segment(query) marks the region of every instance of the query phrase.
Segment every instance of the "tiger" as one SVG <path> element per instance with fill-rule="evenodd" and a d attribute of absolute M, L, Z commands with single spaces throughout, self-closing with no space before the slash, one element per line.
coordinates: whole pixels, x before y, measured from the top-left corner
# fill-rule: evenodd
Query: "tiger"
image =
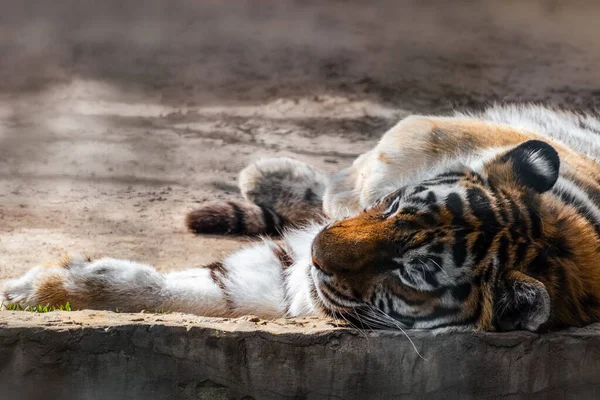
<path fill-rule="evenodd" d="M 528 104 L 495 105 L 480 111 L 456 112 L 448 116 L 409 115 L 385 132 L 374 148 L 358 157 L 351 165 L 329 176 L 308 164 L 289 158 L 270 158 L 257 161 L 240 172 L 239 184 L 242 199 L 206 204 L 188 214 L 185 221 L 192 232 L 246 235 L 258 235 L 261 239 L 219 261 L 199 267 L 161 273 L 149 265 L 113 258 L 68 258 L 50 267 L 36 267 L 2 285 L 0 296 L 5 304 L 29 305 L 70 303 L 73 309 L 98 309 L 137 312 L 144 310 L 166 310 L 212 317 L 237 317 L 248 315 L 269 318 L 318 316 L 343 321 L 355 327 L 428 330 L 436 333 L 452 331 L 543 331 L 600 322 L 600 119 L 592 112 L 584 113 Z"/>

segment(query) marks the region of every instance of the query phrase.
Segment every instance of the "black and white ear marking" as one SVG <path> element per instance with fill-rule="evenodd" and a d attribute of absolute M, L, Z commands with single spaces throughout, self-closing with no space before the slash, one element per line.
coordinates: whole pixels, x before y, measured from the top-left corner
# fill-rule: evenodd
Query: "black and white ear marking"
<path fill-rule="evenodd" d="M 509 274 L 499 286 L 496 297 L 494 316 L 497 328 L 501 331 L 506 331 L 522 329 L 531 331 L 535 331 L 549 319 L 551 308 L 550 297 L 544 285 L 535 279 L 519 272 L 514 272 Z"/>
<path fill-rule="evenodd" d="M 500 161 L 505 162 L 512 161 L 515 175 L 520 183 L 540 193 L 542 193 L 552 188 L 558 179 L 560 164 L 560 159 L 556 150 L 550 145 L 542 141 L 536 140 L 530 140 L 519 145 L 500 158 Z"/>

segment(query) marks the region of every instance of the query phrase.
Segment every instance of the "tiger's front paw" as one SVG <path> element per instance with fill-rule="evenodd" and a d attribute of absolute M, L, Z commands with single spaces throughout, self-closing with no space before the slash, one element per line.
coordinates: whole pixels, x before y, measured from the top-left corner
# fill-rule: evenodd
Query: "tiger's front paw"
<path fill-rule="evenodd" d="M 36 267 L 28 271 L 21 277 L 5 281 L 0 288 L 0 303 L 4 309 L 8 304 L 18 304 L 22 307 L 44 305 L 57 306 L 66 304 L 67 300 L 67 292 L 65 288 L 65 284 L 67 280 L 67 269 L 60 267 Z"/>

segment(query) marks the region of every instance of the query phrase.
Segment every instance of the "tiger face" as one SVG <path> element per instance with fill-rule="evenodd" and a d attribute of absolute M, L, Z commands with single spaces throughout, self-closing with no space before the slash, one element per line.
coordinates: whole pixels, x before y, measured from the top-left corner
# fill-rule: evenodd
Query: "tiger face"
<path fill-rule="evenodd" d="M 501 152 L 478 166 L 456 165 L 416 185 L 403 187 L 385 197 L 359 215 L 330 224 L 317 235 L 312 246 L 312 264 L 311 272 L 319 302 L 325 313 L 369 326 L 396 326 L 421 329 L 473 329 L 492 330 L 521 328 L 535 330 L 548 319 L 550 311 L 549 294 L 542 283 L 522 272 L 522 265 L 529 250 L 544 247 L 543 230 L 539 215 L 543 193 L 551 189 L 558 178 L 560 161 L 557 152 L 547 143 L 534 140 Z"/>

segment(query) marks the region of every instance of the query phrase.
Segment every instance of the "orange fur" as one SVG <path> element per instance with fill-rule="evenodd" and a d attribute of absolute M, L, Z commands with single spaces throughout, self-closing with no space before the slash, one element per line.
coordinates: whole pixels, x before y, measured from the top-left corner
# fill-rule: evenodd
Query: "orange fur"
<path fill-rule="evenodd" d="M 548 193 L 530 197 L 517 180 L 511 163 L 490 162 L 484 171 L 490 182 L 498 185 L 504 196 L 513 200 L 520 209 L 523 227 L 523 238 L 515 238 L 509 247 L 508 261 L 490 281 L 481 280 L 462 304 L 466 315 L 481 306 L 477 327 L 484 330 L 494 329 L 495 288 L 515 279 L 527 284 L 545 287 L 550 297 L 551 315 L 545 326 L 579 326 L 600 320 L 600 239 L 591 223 L 572 206 L 564 204 Z M 548 138 L 513 128 L 482 121 L 418 117 L 409 117 L 401 122 L 384 136 L 378 147 L 385 151 L 375 151 L 376 159 L 388 167 L 391 174 L 425 167 L 441 157 L 482 149 L 504 147 L 510 148 L 529 140 L 535 139 L 547 142 L 559 153 L 565 174 L 593 198 L 600 196 L 600 168 L 596 162 Z M 393 227 L 400 221 L 416 222 L 420 216 L 399 214 L 389 220 L 378 217 L 383 206 L 376 206 L 365 212 L 333 224 L 316 238 L 313 249 L 315 260 L 339 278 L 338 286 L 350 285 L 355 292 L 364 293 L 380 283 L 382 277 L 373 269 L 385 262 L 384 249 L 392 243 L 401 242 L 403 233 Z M 440 303 L 435 293 L 418 292 L 398 284 L 392 284 L 393 291 L 405 298 L 422 301 L 422 310 L 432 309 Z M 526 214 L 527 207 L 533 207 L 540 217 L 542 235 L 538 238 L 526 237 L 533 223 Z M 411 236 L 411 244 L 418 244 L 429 231 L 444 236 L 445 230 L 423 226 L 423 231 Z M 368 175 L 359 169 L 355 172 L 359 177 L 357 188 L 369 194 Z M 489 275 L 489 261 L 483 260 L 473 271 L 474 277 Z M 439 213 L 440 226 L 449 225 L 452 215 L 443 206 Z M 468 211 L 464 219 L 476 231 L 484 228 Z M 516 248 L 527 239 L 528 247 L 521 259 L 517 259 Z M 477 184 L 465 177 L 459 184 L 467 188 Z M 498 234 L 490 246 L 490 253 L 498 251 Z M 467 246 L 471 249 L 477 233 L 466 237 Z M 544 264 L 533 270 L 531 264 L 539 258 Z M 501 232 L 507 235 L 512 215 Z M 493 207 L 497 215 L 501 206 L 499 200 Z M 390 148 L 397 153 L 395 159 L 389 155 Z"/>
<path fill-rule="evenodd" d="M 59 275 L 50 275 L 37 285 L 36 291 L 38 294 L 39 304 L 59 307 L 57 306 L 65 305 L 69 299 L 68 293 L 64 286 L 64 278 Z"/>

